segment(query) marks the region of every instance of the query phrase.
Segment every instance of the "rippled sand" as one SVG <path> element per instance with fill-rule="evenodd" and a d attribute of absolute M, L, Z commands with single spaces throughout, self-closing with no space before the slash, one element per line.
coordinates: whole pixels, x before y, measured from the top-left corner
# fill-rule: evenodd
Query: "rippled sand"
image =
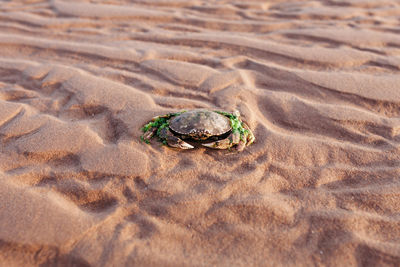
<path fill-rule="evenodd" d="M 6 266 L 44 266 L 57 264 L 71 266 L 216 266 L 310 266 L 314 265 L 343 266 L 400 265 L 400 57 L 399 2 L 382 0 L 327 1 L 218 1 L 150 0 L 68 1 L 16 0 L 0 2 L 0 262 Z M 140 127 L 153 116 L 183 109 L 210 108 L 230 111 L 238 109 L 255 133 L 256 142 L 241 153 L 201 149 L 180 152 L 160 145 L 154 141 L 150 146 L 139 142 Z"/>

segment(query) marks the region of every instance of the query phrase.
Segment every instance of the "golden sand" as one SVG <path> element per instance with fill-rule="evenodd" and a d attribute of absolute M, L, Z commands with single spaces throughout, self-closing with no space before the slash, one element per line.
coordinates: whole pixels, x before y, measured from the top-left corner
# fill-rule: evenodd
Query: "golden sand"
<path fill-rule="evenodd" d="M 111 0 L 105 1 L 16 0 L 0 2 L 0 266 L 193 266 L 399 266 L 400 262 L 400 33 L 399 27 L 400 2 L 384 0 L 322 1 L 150 0 L 146 1 Z M 256 142 L 241 153 L 203 149 L 179 151 L 160 145 L 155 140 L 150 146 L 140 142 L 140 127 L 155 115 L 192 108 L 205 108 L 231 111 L 238 109 L 255 134 Z"/>

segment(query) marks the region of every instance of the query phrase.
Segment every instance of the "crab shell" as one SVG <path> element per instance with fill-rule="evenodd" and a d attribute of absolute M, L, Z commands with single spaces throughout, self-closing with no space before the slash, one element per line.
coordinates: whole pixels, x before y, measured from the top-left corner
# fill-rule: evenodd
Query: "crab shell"
<path fill-rule="evenodd" d="M 204 110 L 191 110 L 193 111 L 188 111 L 170 119 L 169 123 L 169 127 L 171 131 L 179 135 L 184 139 L 189 138 L 196 140 L 205 140 L 212 136 L 219 136 L 228 133 L 232 129 L 230 124 L 230 120 L 225 116 L 212 111 Z"/>

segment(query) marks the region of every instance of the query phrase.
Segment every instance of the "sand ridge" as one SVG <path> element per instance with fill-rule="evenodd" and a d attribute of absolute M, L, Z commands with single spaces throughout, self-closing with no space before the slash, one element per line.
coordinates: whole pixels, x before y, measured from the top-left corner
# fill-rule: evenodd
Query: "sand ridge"
<path fill-rule="evenodd" d="M 400 5 L 394 1 L 336 0 L 308 1 L 275 1 L 195 0 L 108 1 L 23 0 L 2 2 L 0 7 L 0 262 L 6 266 L 134 266 L 229 266 L 308 266 L 312 265 L 395 266 L 400 265 L 400 183 L 400 96 L 399 92 L 400 44 L 398 25 Z M 255 134 L 256 142 L 239 154 L 203 149 L 177 151 L 152 142 L 151 146 L 140 142 L 140 127 L 155 115 L 191 108 L 239 110 Z"/>

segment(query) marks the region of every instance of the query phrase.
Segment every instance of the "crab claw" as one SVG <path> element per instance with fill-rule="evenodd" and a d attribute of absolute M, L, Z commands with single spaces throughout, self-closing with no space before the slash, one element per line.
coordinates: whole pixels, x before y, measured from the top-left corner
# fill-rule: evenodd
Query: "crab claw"
<path fill-rule="evenodd" d="M 168 128 L 164 128 L 160 130 L 160 134 L 159 135 L 160 137 L 165 139 L 168 145 L 169 146 L 182 149 L 190 149 L 194 148 L 193 146 L 185 142 L 179 138 L 172 134 L 172 132 L 170 132 Z"/>
<path fill-rule="evenodd" d="M 231 147 L 232 147 L 233 144 L 231 143 L 229 139 L 224 139 L 222 140 L 221 140 L 209 143 L 202 144 L 203 146 L 211 148 L 220 149 L 227 149 Z"/>
<path fill-rule="evenodd" d="M 202 145 L 206 147 L 218 149 L 227 149 L 235 145 L 239 142 L 240 138 L 240 133 L 238 132 L 234 132 L 236 133 L 231 133 L 227 138 L 217 141 L 209 143 L 203 144 Z"/>

